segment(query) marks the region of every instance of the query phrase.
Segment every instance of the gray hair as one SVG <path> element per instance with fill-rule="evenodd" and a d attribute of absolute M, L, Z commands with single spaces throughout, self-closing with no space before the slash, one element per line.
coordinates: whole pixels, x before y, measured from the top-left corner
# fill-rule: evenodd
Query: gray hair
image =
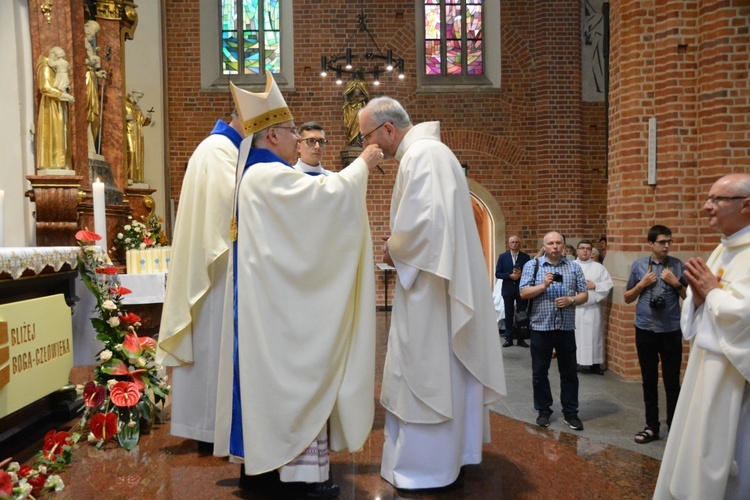
<path fill-rule="evenodd" d="M 392 123 L 397 129 L 401 130 L 409 128 L 412 124 L 408 114 L 401 104 L 393 98 L 383 96 L 371 99 L 365 107 L 359 111 L 360 115 L 364 109 L 370 110 L 370 116 L 373 122 L 382 124 L 388 122 Z"/>

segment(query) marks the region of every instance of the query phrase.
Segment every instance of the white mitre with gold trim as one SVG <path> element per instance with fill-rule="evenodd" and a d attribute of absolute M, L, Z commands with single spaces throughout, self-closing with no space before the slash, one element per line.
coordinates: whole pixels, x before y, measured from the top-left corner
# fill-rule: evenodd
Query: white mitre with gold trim
<path fill-rule="evenodd" d="M 230 82 L 234 102 L 247 138 L 259 131 L 294 119 L 270 71 L 266 71 L 267 81 L 265 91 L 261 93 L 254 93 L 241 89 Z"/>
<path fill-rule="evenodd" d="M 236 172 L 236 180 L 231 222 L 230 223 L 230 241 L 237 241 L 237 225 L 236 221 L 238 189 L 249 153 L 252 146 L 253 135 L 261 130 L 293 120 L 293 117 L 270 71 L 266 71 L 267 81 L 265 91 L 261 93 L 254 93 L 239 88 L 230 81 L 230 86 L 234 102 L 244 129 L 245 137 L 241 144 Z"/>

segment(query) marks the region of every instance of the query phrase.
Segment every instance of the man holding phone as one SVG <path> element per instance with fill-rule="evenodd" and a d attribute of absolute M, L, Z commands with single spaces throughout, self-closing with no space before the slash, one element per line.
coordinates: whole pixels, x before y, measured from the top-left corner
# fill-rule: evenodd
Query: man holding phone
<path fill-rule="evenodd" d="M 543 248 L 546 254 L 530 261 L 524 266 L 520 282 L 520 297 L 525 300 L 534 299 L 530 315 L 532 372 L 534 407 L 538 413 L 537 426 L 549 427 L 553 400 L 548 376 L 553 350 L 557 353 L 561 390 L 560 397 L 565 424 L 574 430 L 583 430 L 583 425 L 578 416 L 578 383 L 575 335 L 575 306 L 585 303 L 588 299 L 587 286 L 583 272 L 578 264 L 562 257 L 565 245 L 563 236 L 557 232 L 550 232 L 545 235 Z"/>
<path fill-rule="evenodd" d="M 508 250 L 499 256 L 496 268 L 496 278 L 502 280 L 501 294 L 503 298 L 505 314 L 505 335 L 506 339 L 503 347 L 513 346 L 514 320 L 515 310 L 524 310 L 527 306 L 527 301 L 520 298 L 519 289 L 522 267 L 530 260 L 530 256 L 520 250 L 521 242 L 519 236 L 513 235 L 508 238 Z M 517 339 L 517 346 L 529 348 L 528 343 L 522 339 Z"/>

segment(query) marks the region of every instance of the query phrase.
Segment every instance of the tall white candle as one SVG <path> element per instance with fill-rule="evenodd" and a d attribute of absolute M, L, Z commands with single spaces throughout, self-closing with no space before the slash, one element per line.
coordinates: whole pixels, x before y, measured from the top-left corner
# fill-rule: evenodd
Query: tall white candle
<path fill-rule="evenodd" d="M 4 232 L 5 228 L 4 221 L 4 191 L 0 188 L 0 247 L 4 247 Z"/>
<path fill-rule="evenodd" d="M 106 253 L 107 249 L 106 213 L 105 204 L 105 184 L 97 178 L 95 182 L 92 183 L 92 190 L 94 209 L 94 224 L 96 233 L 101 236 L 101 240 L 99 240 L 98 244 Z"/>

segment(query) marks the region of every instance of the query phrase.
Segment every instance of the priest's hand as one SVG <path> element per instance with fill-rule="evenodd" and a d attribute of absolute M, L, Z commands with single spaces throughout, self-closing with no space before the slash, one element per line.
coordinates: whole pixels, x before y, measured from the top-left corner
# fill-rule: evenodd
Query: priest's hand
<path fill-rule="evenodd" d="M 715 276 L 701 258 L 690 258 L 685 264 L 685 270 L 684 274 L 693 293 L 693 301 L 696 307 L 700 306 L 704 302 L 706 297 L 713 289 L 720 288 L 719 282 L 719 278 Z"/>
<path fill-rule="evenodd" d="M 390 237 L 391 236 L 382 236 L 381 238 L 384 242 L 382 246 L 383 258 L 383 262 L 393 267 L 394 263 L 389 253 L 388 245 L 388 241 Z"/>
<path fill-rule="evenodd" d="M 384 154 L 378 146 L 374 144 L 369 144 L 358 157 L 363 159 L 367 165 L 370 171 L 379 166 L 384 160 Z"/>

